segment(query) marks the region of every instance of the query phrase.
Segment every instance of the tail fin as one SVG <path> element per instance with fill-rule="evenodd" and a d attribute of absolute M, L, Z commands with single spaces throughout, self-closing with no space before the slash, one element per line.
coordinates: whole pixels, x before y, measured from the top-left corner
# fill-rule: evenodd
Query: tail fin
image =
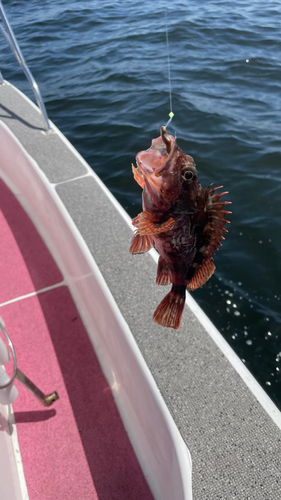
<path fill-rule="evenodd" d="M 164 298 L 158 306 L 153 316 L 154 321 L 160 325 L 173 328 L 178 329 L 180 325 L 185 302 L 185 297 L 186 287 L 183 285 L 173 285 L 171 290 Z"/>

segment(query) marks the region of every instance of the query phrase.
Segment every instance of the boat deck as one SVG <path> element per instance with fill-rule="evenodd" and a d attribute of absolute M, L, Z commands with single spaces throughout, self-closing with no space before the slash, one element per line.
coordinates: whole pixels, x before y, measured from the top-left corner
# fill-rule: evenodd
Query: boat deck
<path fill-rule="evenodd" d="M 150 254 L 131 256 L 129 250 L 132 233 L 122 214 L 95 176 L 91 175 L 84 162 L 57 133 L 46 135 L 41 129 L 42 123 L 39 113 L 23 96 L 10 85 L 6 84 L 0 87 L 1 119 L 13 132 L 26 150 L 36 161 L 55 189 L 88 246 L 125 319 L 129 326 L 174 420 L 191 454 L 193 465 L 193 500 L 279 500 L 281 484 L 281 420 L 280 413 L 251 376 L 196 305 L 188 298 L 189 307 L 185 308 L 181 328 L 177 331 L 165 329 L 153 323 L 152 318 L 153 312 L 166 292 L 164 288 L 155 286 L 156 266 Z M 32 298 L 24 309 L 24 302 L 18 302 L 15 307 L 16 315 L 27 315 L 23 323 L 30 330 L 29 318 L 33 313 L 33 303 L 40 301 L 42 309 L 48 293 L 61 294 L 64 314 L 70 326 L 70 335 L 76 335 L 79 329 L 84 330 L 80 321 L 73 320 L 76 315 L 74 306 L 66 307 L 71 298 L 63 286 Z M 23 412 L 30 407 L 30 402 L 14 407 L 19 419 L 19 434 L 24 427 L 26 418 L 34 423 L 34 433 L 42 424 L 37 409 L 32 407 L 29 415 Z M 54 343 L 58 350 L 57 355 L 63 364 L 68 347 L 60 345 L 59 332 L 54 332 Z M 13 323 L 12 305 L 0 308 L 1 315 Z M 86 423 L 82 424 L 81 438 L 88 446 Z M 100 393 L 101 405 L 108 404 L 108 392 Z M 51 324 L 56 311 L 46 307 L 46 312 Z M 84 377 L 91 376 L 82 372 L 80 381 L 85 399 Z M 35 322 L 30 331 L 36 345 L 36 316 Z M 78 361 L 67 370 L 80 372 Z M 57 432 L 63 432 L 63 419 L 57 422 Z M 38 363 L 43 366 L 43 374 L 49 369 L 43 358 Z M 57 283 L 60 278 L 56 269 L 53 283 Z M 74 403 L 77 413 L 79 420 L 79 405 Z M 20 365 L 28 364 L 27 360 L 20 360 Z M 83 332 L 82 342 L 88 342 Z M 47 378 L 43 375 L 38 385 Z M 48 418 L 47 409 L 42 416 Z M 142 499 L 139 493 L 133 498 Z M 54 389 L 56 380 L 54 371 Z"/>
<path fill-rule="evenodd" d="M 19 396 L 13 405 L 15 419 L 28 496 L 30 500 L 74 499 L 93 500 L 111 499 L 152 500 L 151 494 L 117 410 L 110 388 L 103 374 L 87 333 L 63 277 L 38 232 L 22 207 L 4 183 L 0 179 L 0 229 L 1 233 L 0 260 L 1 271 L 0 296 L 0 313 L 10 334 L 16 350 L 18 365 L 30 379 L 47 394 L 56 389 L 60 398 L 52 408 L 45 408 L 16 380 Z M 0 484 L 0 500 L 10 500 L 10 497 L 2 497 Z"/>

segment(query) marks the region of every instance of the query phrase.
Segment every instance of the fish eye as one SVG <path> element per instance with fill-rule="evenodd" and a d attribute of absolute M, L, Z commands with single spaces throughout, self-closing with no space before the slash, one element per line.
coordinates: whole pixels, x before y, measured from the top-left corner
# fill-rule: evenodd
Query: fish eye
<path fill-rule="evenodd" d="M 182 171 L 181 175 L 183 176 L 185 180 L 190 182 L 193 178 L 194 177 L 194 173 L 188 168 L 184 168 Z"/>

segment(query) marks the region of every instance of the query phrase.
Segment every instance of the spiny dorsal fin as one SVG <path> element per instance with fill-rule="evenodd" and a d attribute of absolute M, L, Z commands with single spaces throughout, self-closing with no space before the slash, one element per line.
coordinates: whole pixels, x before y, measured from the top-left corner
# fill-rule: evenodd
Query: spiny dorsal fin
<path fill-rule="evenodd" d="M 222 186 L 215 188 L 207 188 L 205 191 L 205 209 L 204 214 L 205 222 L 203 232 L 197 240 L 197 250 L 193 265 L 193 274 L 187 283 L 187 288 L 192 291 L 205 284 L 214 272 L 215 268 L 212 257 L 215 251 L 221 243 L 221 239 L 223 239 L 223 232 L 227 231 L 223 226 L 230 221 L 225 220 L 225 215 L 232 212 L 224 210 L 224 206 L 232 202 L 223 202 L 219 199 L 228 192 L 219 193 L 215 194 L 215 191 L 222 188 Z"/>
<path fill-rule="evenodd" d="M 225 201 L 223 202 L 219 199 L 224 195 L 229 193 L 225 192 L 215 194 L 215 190 L 222 188 L 222 186 L 219 187 L 210 189 L 210 188 L 205 189 L 206 195 L 206 207 L 207 223 L 204 229 L 204 236 L 208 238 L 208 243 L 205 247 L 203 253 L 205 258 L 207 257 L 211 257 L 215 251 L 221 243 L 220 242 L 223 237 L 223 232 L 227 232 L 223 225 L 230 222 L 224 217 L 232 212 L 224 210 L 225 205 L 232 203 Z"/>

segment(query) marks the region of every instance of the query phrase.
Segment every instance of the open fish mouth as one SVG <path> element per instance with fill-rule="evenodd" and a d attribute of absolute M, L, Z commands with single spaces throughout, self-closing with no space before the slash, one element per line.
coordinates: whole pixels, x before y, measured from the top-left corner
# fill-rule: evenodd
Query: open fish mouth
<path fill-rule="evenodd" d="M 170 161 L 173 155 L 176 145 L 176 140 L 172 135 L 168 135 L 168 134 L 164 125 L 161 129 L 161 135 L 157 138 L 152 140 L 152 145 L 148 150 L 142 151 L 137 154 L 136 159 L 138 168 L 141 174 L 148 175 L 154 174 L 157 177 L 161 176 L 167 168 Z"/>

